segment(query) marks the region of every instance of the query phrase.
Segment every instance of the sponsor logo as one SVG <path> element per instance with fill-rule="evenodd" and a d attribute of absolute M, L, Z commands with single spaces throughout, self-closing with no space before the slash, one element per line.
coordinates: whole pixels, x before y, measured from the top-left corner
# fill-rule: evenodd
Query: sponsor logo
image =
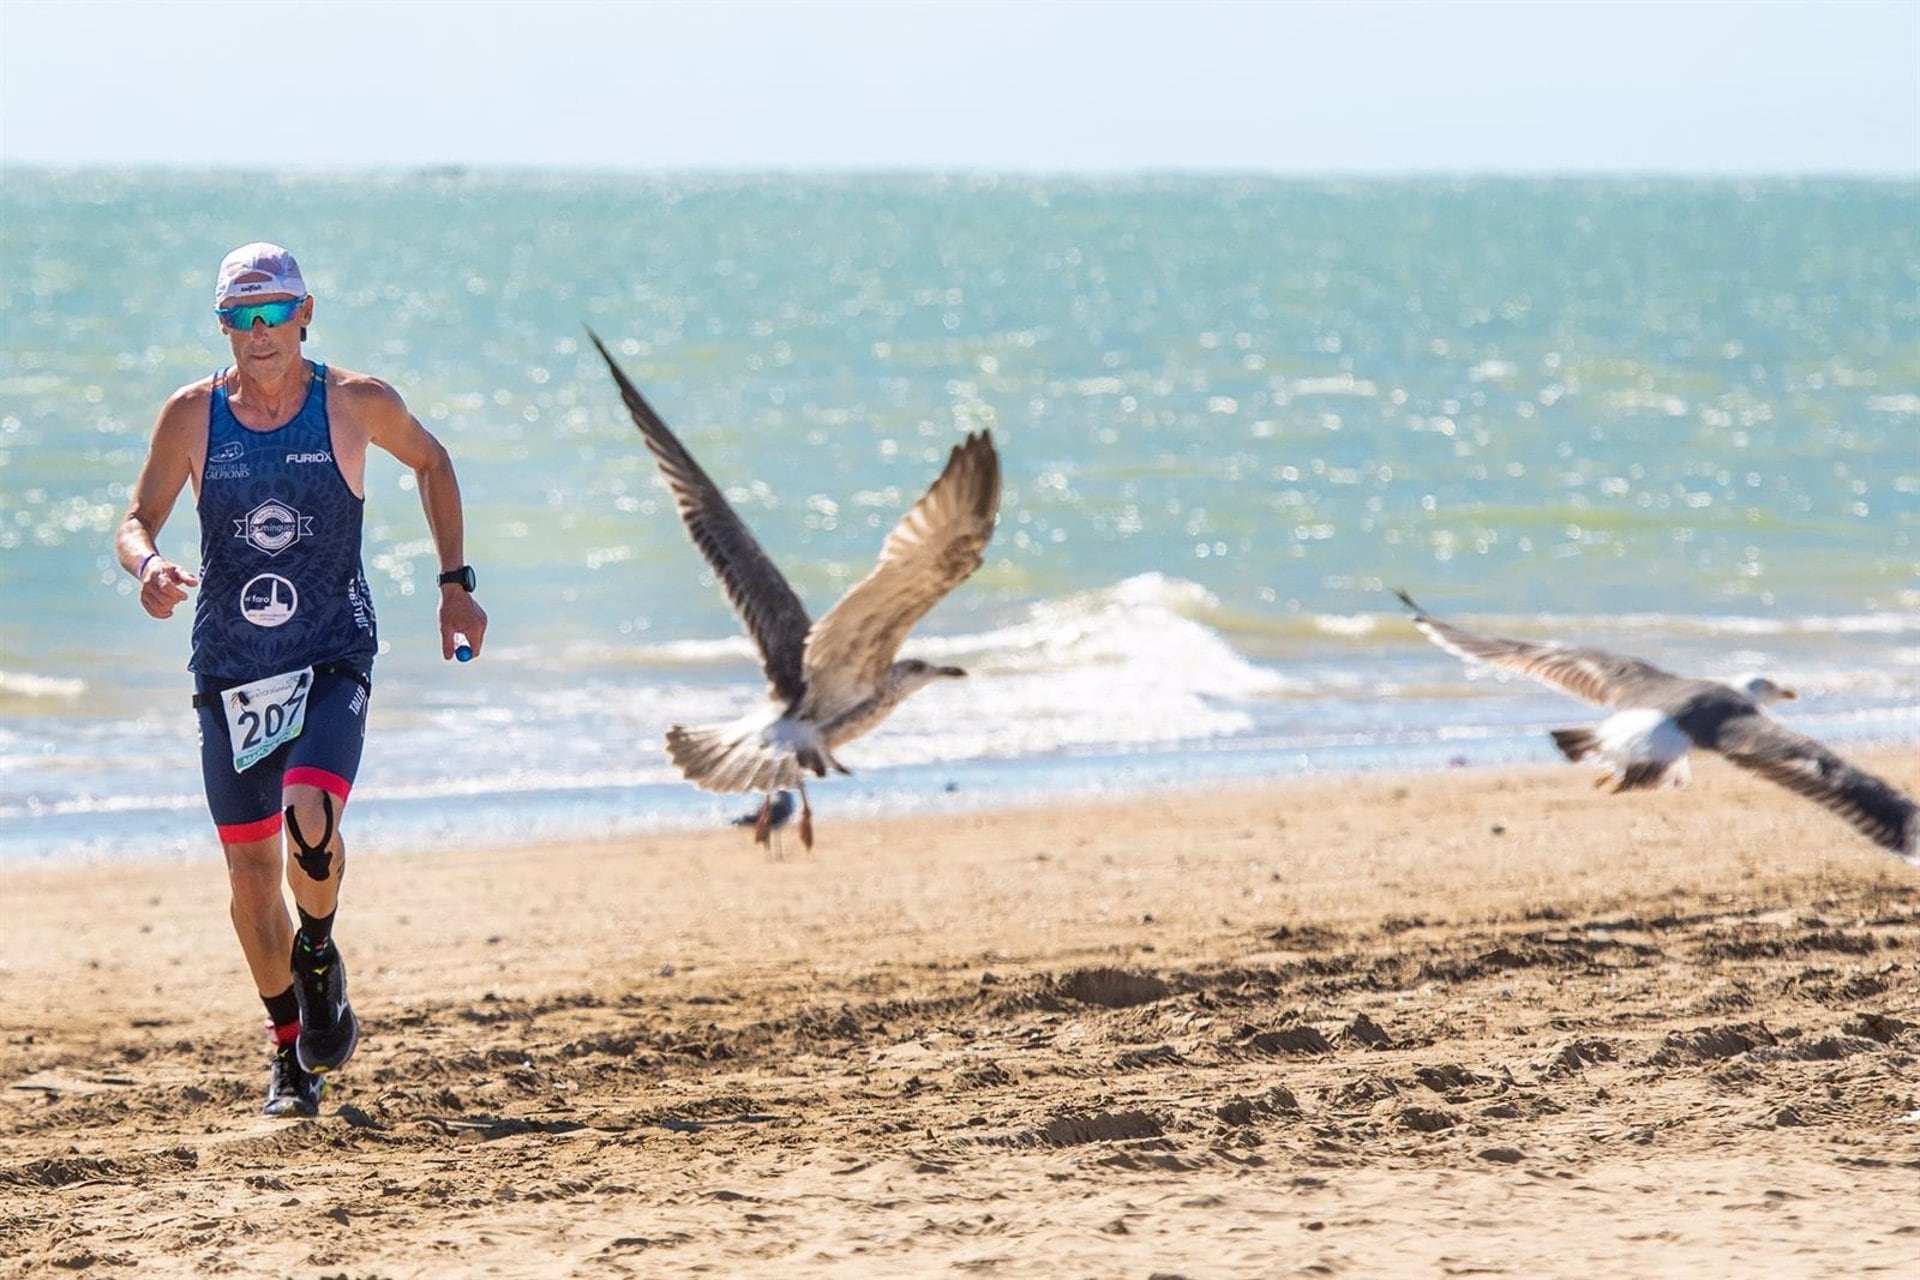
<path fill-rule="evenodd" d="M 355 579 L 348 584 L 347 596 L 355 626 L 360 631 L 371 632 L 374 627 L 363 577 L 357 574 Z"/>
<path fill-rule="evenodd" d="M 284 462 L 290 464 L 329 463 L 333 461 L 331 453 L 326 451 L 289 453 L 285 457 Z"/>
<path fill-rule="evenodd" d="M 290 620 L 298 610 L 298 593 L 293 584 L 286 578 L 271 573 L 257 575 L 241 588 L 239 606 L 241 615 L 252 624 L 266 628 L 278 627 Z"/>
<path fill-rule="evenodd" d="M 366 695 L 364 689 L 357 687 L 350 702 L 350 714 L 357 716 L 363 712 L 366 706 Z"/>
<path fill-rule="evenodd" d="M 256 549 L 270 556 L 276 556 L 302 538 L 312 536 L 313 517 L 305 516 L 278 499 L 270 499 L 257 506 L 244 517 L 235 520 L 234 536 L 243 539 Z"/>
<path fill-rule="evenodd" d="M 203 472 L 203 480 L 232 480 L 249 478 L 251 473 L 245 461 L 245 446 L 240 440 L 230 440 L 208 455 Z"/>

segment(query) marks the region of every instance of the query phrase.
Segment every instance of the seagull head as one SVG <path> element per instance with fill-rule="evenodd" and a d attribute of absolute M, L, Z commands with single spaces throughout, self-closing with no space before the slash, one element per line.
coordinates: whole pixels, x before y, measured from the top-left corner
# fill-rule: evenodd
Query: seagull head
<path fill-rule="evenodd" d="M 951 666 L 939 666 L 915 659 L 904 659 L 893 664 L 890 671 L 890 683 L 901 698 L 927 685 L 944 678 L 962 678 L 967 674 L 963 669 Z"/>
<path fill-rule="evenodd" d="M 1754 674 L 1733 681 L 1733 687 L 1751 699 L 1757 704 L 1763 706 L 1782 701 L 1795 700 L 1798 696 L 1794 690 L 1783 686 L 1763 675 Z"/>

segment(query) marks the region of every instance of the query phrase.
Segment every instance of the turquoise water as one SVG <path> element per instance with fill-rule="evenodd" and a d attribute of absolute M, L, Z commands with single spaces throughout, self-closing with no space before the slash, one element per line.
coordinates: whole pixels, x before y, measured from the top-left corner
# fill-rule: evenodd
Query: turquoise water
<path fill-rule="evenodd" d="M 212 270 L 232 244 L 269 237 L 296 250 L 317 300 L 310 356 L 387 377 L 455 454 L 493 633 L 480 663 L 443 666 L 432 626 L 434 556 L 408 478 L 383 454 L 371 464 L 367 559 L 386 642 L 354 820 L 362 847 L 631 831 L 716 820 L 746 806 L 678 783 L 658 745 L 667 724 L 743 713 L 762 695 L 758 670 L 584 337 L 590 324 L 723 486 L 817 613 L 867 570 L 885 532 L 967 429 L 993 428 L 1007 474 L 1002 519 L 986 568 L 931 615 L 907 651 L 968 666 L 971 681 L 922 694 L 845 755 L 858 774 L 817 789 L 822 819 L 1317 771 L 1548 759 L 1542 728 L 1586 713 L 1547 690 L 1475 677 L 1416 637 L 1385 588 L 1405 585 L 1433 611 L 1488 630 L 1606 643 L 1699 675 L 1775 670 L 1804 694 L 1786 718 L 1834 742 L 1920 742 L 1920 190 L 1915 182 L 601 177 L 454 173 L 311 177 L 11 170 L 0 172 L 0 848 L 7 863 L 208 850 L 185 696 L 186 625 L 148 620 L 108 546 L 158 407 L 173 389 L 216 368 L 226 348 L 209 315 Z M 199 536 L 183 500 L 160 545 L 189 559 Z"/>

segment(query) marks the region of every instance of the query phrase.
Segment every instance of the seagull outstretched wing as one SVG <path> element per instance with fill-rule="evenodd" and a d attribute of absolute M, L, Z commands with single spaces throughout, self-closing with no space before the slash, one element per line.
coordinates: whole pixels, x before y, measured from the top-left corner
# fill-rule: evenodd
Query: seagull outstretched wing
<path fill-rule="evenodd" d="M 1623 697 L 1679 677 L 1638 659 L 1601 650 L 1536 643 L 1477 635 L 1428 615 L 1404 590 L 1394 592 L 1414 614 L 1414 625 L 1438 647 L 1462 659 L 1476 661 L 1531 678 L 1587 702 L 1602 706 L 1620 706 Z"/>
<path fill-rule="evenodd" d="M 806 645 L 803 669 L 812 706 L 845 709 L 874 695 L 910 629 L 948 593 L 980 567 L 995 522 L 1000 494 L 1000 470 L 990 433 L 982 431 L 955 446 L 941 475 L 887 536 L 874 571 L 848 591 L 814 627 Z"/>
<path fill-rule="evenodd" d="M 1825 806 L 1884 849 L 1909 862 L 1920 865 L 1920 806 L 1892 785 L 1838 757 L 1817 740 L 1790 729 L 1763 715 L 1755 714 L 1731 720 L 1721 726 L 1712 747 L 1735 764 Z"/>
<path fill-rule="evenodd" d="M 803 603 L 716 486 L 625 375 L 596 334 L 589 330 L 589 336 L 606 362 L 629 411 L 668 482 L 689 535 L 721 581 L 726 594 L 762 655 L 762 664 L 776 699 L 792 702 L 806 691 L 801 662 L 811 622 Z"/>

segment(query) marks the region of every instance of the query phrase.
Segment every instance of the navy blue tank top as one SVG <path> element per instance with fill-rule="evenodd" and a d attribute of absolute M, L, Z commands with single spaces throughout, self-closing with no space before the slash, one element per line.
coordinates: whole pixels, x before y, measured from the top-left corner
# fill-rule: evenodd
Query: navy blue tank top
<path fill-rule="evenodd" d="M 211 399 L 209 435 L 197 509 L 202 532 L 201 569 L 192 634 L 190 671 L 240 683 L 315 664 L 372 658 L 377 648 L 374 610 L 361 564 L 363 499 L 352 492 L 333 457 L 326 394 L 326 367 L 310 363 L 311 379 L 306 400 L 293 420 L 268 432 L 248 429 L 231 412 L 225 376 L 216 377 Z"/>

